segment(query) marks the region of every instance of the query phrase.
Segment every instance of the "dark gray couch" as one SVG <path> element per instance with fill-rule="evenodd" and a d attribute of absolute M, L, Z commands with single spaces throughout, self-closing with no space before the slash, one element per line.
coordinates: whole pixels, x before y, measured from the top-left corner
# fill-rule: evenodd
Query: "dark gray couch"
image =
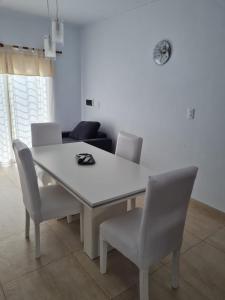
<path fill-rule="evenodd" d="M 108 138 L 106 134 L 100 131 L 98 131 L 99 126 L 100 128 L 100 123 L 96 122 L 81 121 L 76 127 L 75 127 L 73 131 L 62 132 L 62 136 L 63 142 L 64 143 L 85 142 L 92 145 L 109 152 L 112 152 L 112 139 Z M 91 131 L 88 129 L 94 125 L 94 130 L 91 129 Z M 97 123 L 97 128 L 96 126 Z"/>

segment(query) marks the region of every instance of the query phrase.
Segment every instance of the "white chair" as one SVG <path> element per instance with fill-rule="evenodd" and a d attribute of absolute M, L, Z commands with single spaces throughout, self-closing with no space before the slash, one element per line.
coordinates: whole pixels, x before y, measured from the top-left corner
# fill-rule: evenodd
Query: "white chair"
<path fill-rule="evenodd" d="M 62 134 L 61 129 L 59 124 L 52 122 L 48 122 L 46 123 L 33 123 L 32 122 L 31 127 L 32 147 L 41 146 L 53 145 L 58 144 L 62 144 Z M 36 170 L 39 178 L 45 187 L 46 186 L 50 184 L 55 184 L 55 182 L 53 178 L 45 172 L 38 167 L 36 167 Z"/>
<path fill-rule="evenodd" d="M 121 131 L 118 135 L 116 149 L 115 154 L 121 157 L 136 163 L 138 164 L 140 163 L 140 159 L 142 147 L 143 139 L 140 137 Z M 134 198 L 129 201 L 130 203 L 130 209 L 134 209 L 136 205 L 136 199 Z"/>
<path fill-rule="evenodd" d="M 32 144 L 33 147 L 40 146 L 62 144 L 62 132 L 59 124 L 57 123 L 51 122 L 47 122 L 45 123 L 33 123 L 31 124 Z"/>
<path fill-rule="evenodd" d="M 36 258 L 40 258 L 40 223 L 47 220 L 63 217 L 67 215 L 81 213 L 80 218 L 80 223 L 81 237 L 83 234 L 83 223 L 80 203 L 69 193 L 58 185 L 51 185 L 38 188 L 37 177 L 33 161 L 31 152 L 27 146 L 18 140 L 13 140 L 13 147 L 19 172 L 24 204 L 26 211 L 26 238 L 29 238 L 30 218 L 34 220 L 35 230 Z"/>
<path fill-rule="evenodd" d="M 125 215 L 105 221 L 100 226 L 100 270 L 102 274 L 106 273 L 107 259 L 107 249 L 109 245 L 117 249 L 124 255 L 137 265 L 139 269 L 140 291 L 140 300 L 149 300 L 149 282 L 148 275 L 150 266 L 157 263 L 169 254 L 173 252 L 172 273 L 172 288 L 178 288 L 179 259 L 187 210 L 197 172 L 196 166 L 183 169 L 174 171 L 160 175 L 150 177 L 148 183 L 145 197 L 144 208 L 137 208 L 126 213 Z"/>
<path fill-rule="evenodd" d="M 47 122 L 45 123 L 33 123 L 32 122 L 31 127 L 32 147 L 43 146 L 51 145 L 62 144 L 62 132 L 59 124 L 54 122 Z M 50 184 L 56 184 L 55 180 L 46 172 L 41 169 L 37 166 L 35 166 L 38 177 L 44 186 L 46 186 Z M 70 215 L 71 216 L 67 216 L 67 222 L 70 223 L 72 222 L 72 216 Z"/>

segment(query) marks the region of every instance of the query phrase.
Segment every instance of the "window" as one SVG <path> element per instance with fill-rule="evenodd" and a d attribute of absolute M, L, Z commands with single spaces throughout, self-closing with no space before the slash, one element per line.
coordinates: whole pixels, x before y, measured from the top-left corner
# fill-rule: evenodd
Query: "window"
<path fill-rule="evenodd" d="M 45 122 L 50 120 L 52 89 L 52 77 L 31 76 L 11 75 L 0 75 L 0 163 L 5 164 L 11 161 L 13 156 L 11 147 L 12 139 L 18 138 L 31 147 L 31 135 L 30 124 L 37 122 Z"/>

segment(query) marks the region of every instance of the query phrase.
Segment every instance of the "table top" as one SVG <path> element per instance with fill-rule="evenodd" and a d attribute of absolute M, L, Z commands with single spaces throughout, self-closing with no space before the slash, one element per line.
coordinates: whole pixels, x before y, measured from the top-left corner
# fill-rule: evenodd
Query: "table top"
<path fill-rule="evenodd" d="M 146 187 L 150 170 L 144 167 L 98 148 L 82 142 L 72 143 L 48 146 L 34 147 L 31 149 L 34 161 L 38 165 L 50 174 L 61 184 L 90 207 L 97 207 L 118 201 L 124 198 L 133 197 L 144 192 Z M 75 156 L 80 153 L 88 153 L 92 154 L 96 162 L 96 165 L 86 166 L 78 165 Z"/>

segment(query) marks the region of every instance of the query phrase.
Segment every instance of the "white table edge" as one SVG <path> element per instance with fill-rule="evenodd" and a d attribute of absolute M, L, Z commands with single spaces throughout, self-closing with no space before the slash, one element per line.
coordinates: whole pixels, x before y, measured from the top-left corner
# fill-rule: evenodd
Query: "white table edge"
<path fill-rule="evenodd" d="M 90 208 L 95 208 L 99 207 L 104 206 L 104 207 L 114 205 L 128 200 L 132 198 L 137 198 L 135 197 L 141 196 L 145 194 L 145 189 L 140 190 L 130 193 L 125 194 L 120 196 L 121 197 L 115 197 L 105 201 L 100 202 L 99 201 L 97 205 L 94 205 L 77 193 L 75 192 L 68 186 L 63 182 L 54 174 L 37 161 L 33 158 L 34 162 L 42 169 L 49 174 L 52 178 L 56 180 L 59 185 L 60 185 L 72 195 L 76 198 L 84 205 Z"/>

